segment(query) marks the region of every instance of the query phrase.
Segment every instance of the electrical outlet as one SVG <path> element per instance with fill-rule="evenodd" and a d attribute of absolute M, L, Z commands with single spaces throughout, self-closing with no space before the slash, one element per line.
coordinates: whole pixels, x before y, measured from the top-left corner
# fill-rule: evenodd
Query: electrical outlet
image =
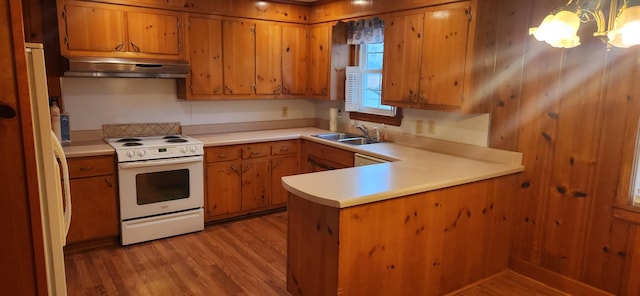
<path fill-rule="evenodd" d="M 427 133 L 431 135 L 435 134 L 435 121 L 433 120 L 429 120 L 427 123 Z"/>
<path fill-rule="evenodd" d="M 287 117 L 288 115 L 288 108 L 287 106 L 283 106 L 281 109 L 281 116 L 283 117 Z"/>
<path fill-rule="evenodd" d="M 417 120 L 416 123 L 416 134 L 422 134 L 423 132 L 423 121 L 421 120 Z"/>

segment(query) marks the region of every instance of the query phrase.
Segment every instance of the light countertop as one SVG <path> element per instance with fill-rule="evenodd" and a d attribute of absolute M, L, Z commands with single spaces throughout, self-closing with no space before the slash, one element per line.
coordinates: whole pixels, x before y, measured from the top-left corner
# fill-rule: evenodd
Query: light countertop
<path fill-rule="evenodd" d="M 427 147 L 417 148 L 391 143 L 380 143 L 356 146 L 339 143 L 311 136 L 329 131 L 311 127 L 299 128 L 217 134 L 189 135 L 203 142 L 205 147 L 295 139 L 300 138 L 355 152 L 361 153 L 392 161 L 386 163 L 284 177 L 282 181 L 286 189 L 296 195 L 317 203 L 338 208 L 343 208 L 467 183 L 524 171 L 521 153 L 442 141 L 435 142 Z M 64 150 L 68 157 L 111 155 L 115 153 L 114 149 L 103 140 L 65 143 Z"/>

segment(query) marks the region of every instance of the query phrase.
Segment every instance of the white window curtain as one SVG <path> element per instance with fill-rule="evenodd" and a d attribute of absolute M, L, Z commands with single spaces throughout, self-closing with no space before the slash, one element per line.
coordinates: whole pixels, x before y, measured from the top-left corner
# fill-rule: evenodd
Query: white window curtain
<path fill-rule="evenodd" d="M 352 21 L 348 22 L 347 31 L 348 40 L 347 41 L 348 44 L 363 44 L 384 43 L 384 28 L 383 21 L 376 17 L 373 18 L 366 20 L 362 20 Z"/>

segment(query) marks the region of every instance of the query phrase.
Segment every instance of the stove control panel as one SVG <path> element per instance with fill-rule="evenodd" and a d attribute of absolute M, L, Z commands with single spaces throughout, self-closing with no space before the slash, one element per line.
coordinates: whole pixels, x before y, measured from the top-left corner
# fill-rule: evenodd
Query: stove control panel
<path fill-rule="evenodd" d="M 137 148 L 135 147 L 115 150 L 118 156 L 118 161 L 121 162 L 135 161 L 157 159 L 181 157 L 204 155 L 203 146 L 200 144 L 185 144 L 185 145 L 162 147 L 155 147 Z"/>

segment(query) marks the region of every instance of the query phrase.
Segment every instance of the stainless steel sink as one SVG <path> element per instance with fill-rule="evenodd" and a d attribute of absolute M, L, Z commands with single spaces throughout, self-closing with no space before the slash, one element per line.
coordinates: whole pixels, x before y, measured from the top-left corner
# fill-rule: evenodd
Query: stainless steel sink
<path fill-rule="evenodd" d="M 363 145 L 368 144 L 379 143 L 379 141 L 359 135 L 355 134 L 345 133 L 326 133 L 324 134 L 318 134 L 313 136 L 323 139 L 343 143 L 353 145 Z"/>

